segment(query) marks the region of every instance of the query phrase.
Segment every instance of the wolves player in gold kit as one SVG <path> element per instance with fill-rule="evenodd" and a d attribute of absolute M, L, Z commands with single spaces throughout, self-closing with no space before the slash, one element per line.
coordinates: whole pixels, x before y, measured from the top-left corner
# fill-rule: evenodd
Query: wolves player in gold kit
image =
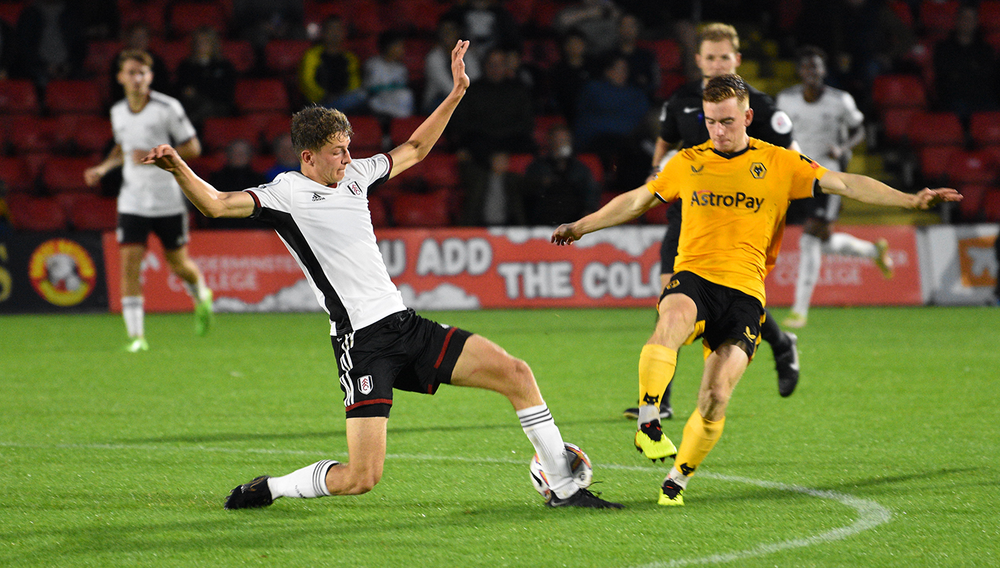
<path fill-rule="evenodd" d="M 662 484 L 659 500 L 660 505 L 683 505 L 682 493 L 690 478 L 721 436 L 728 400 L 756 351 L 766 301 L 764 279 L 775 262 L 781 242 L 786 211 L 790 200 L 812 197 L 816 191 L 844 196 L 871 204 L 926 209 L 942 201 L 959 201 L 962 196 L 952 189 L 924 189 L 916 194 L 905 194 L 867 176 L 831 171 L 798 153 L 748 137 L 747 128 L 753 120 L 746 83 L 738 75 L 729 74 L 710 79 L 703 92 L 704 115 L 710 141 L 682 151 L 670 160 L 656 178 L 645 185 L 617 197 L 601 209 L 573 223 L 558 226 L 551 241 L 559 245 L 571 244 L 586 234 L 636 218 L 655 205 L 680 198 L 684 216 L 674 274 L 659 299 L 657 325 L 639 357 L 639 422 L 634 445 L 652 460 L 675 456 L 674 466 Z M 658 401 L 674 372 L 677 349 L 702 337 L 706 359 L 696 407 L 685 427 L 679 449 L 661 432 Z"/>

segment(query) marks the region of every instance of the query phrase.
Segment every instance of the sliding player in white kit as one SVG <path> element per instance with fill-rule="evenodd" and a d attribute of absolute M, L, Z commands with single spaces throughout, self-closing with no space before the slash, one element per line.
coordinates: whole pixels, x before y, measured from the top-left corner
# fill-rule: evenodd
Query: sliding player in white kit
<path fill-rule="evenodd" d="M 386 452 L 386 427 L 395 389 L 432 394 L 443 384 L 483 388 L 505 395 L 513 406 L 554 491 L 547 504 L 554 507 L 622 508 L 620 504 L 605 501 L 573 483 L 564 453 L 564 443 L 527 364 L 481 336 L 424 319 L 402 305 L 401 295 L 390 279 L 377 246 L 368 205 L 368 191 L 422 161 L 439 138 L 469 85 L 463 58 L 470 43 L 460 40 L 452 52 L 453 90 L 441 105 L 416 129 L 407 142 L 385 154 L 353 161 L 348 148 L 353 131 L 345 116 L 339 111 L 311 105 L 292 116 L 291 137 L 300 158 L 301 172 L 280 173 L 271 183 L 239 192 L 219 192 L 196 175 L 168 144 L 154 148 L 143 161 L 171 172 L 189 199 L 208 217 L 254 217 L 273 226 L 303 270 L 321 305 L 329 313 L 332 339 L 346 408 L 347 464 L 325 459 L 280 477 L 261 476 L 233 489 L 226 501 L 226 509 L 265 507 L 279 497 L 313 497 L 360 494 L 370 491 L 381 479 Z"/>
<path fill-rule="evenodd" d="M 126 350 L 136 352 L 149 350 L 144 331 L 144 304 L 141 279 L 141 264 L 146 252 L 149 233 L 156 234 L 164 248 L 164 255 L 172 271 L 181 279 L 195 303 L 195 334 L 206 335 L 212 322 L 212 292 L 205 284 L 203 275 L 187 253 L 188 231 L 187 211 L 181 191 L 172 177 L 157 169 L 140 163 L 150 147 L 171 142 L 177 145 L 177 152 L 188 159 L 200 156 L 201 146 L 195 131 L 180 102 L 173 98 L 150 89 L 153 78 L 151 56 L 143 50 L 125 50 L 118 57 L 118 82 L 123 86 L 125 97 L 111 108 L 111 123 L 116 143 L 103 162 L 84 171 L 85 183 L 95 187 L 111 169 L 121 166 L 123 181 L 117 202 L 118 216 L 117 236 L 121 267 L 121 304 L 129 340 Z"/>
<path fill-rule="evenodd" d="M 812 46 L 802 48 L 798 55 L 798 72 L 802 82 L 779 93 L 776 99 L 777 106 L 789 115 L 796 128 L 796 139 L 803 154 L 811 157 L 828 169 L 840 172 L 846 168 L 852 148 L 864 139 L 863 120 L 864 116 L 858 109 L 852 96 L 847 92 L 825 85 L 826 69 L 826 55 L 821 49 Z M 885 238 L 873 243 L 842 232 L 831 232 L 832 225 L 838 218 L 841 206 L 840 195 L 822 194 L 807 200 L 808 214 L 800 241 L 800 257 L 794 302 L 789 317 L 782 322 L 783 327 L 800 328 L 805 326 L 813 293 L 819 279 L 823 254 L 836 254 L 872 258 L 887 279 L 893 274 L 893 265 Z"/>

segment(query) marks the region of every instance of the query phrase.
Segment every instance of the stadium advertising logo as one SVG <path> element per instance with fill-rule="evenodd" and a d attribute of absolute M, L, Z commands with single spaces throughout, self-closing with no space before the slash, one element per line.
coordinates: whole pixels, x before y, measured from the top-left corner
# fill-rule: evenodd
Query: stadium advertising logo
<path fill-rule="evenodd" d="M 96 270 L 94 261 L 82 246 L 71 240 L 59 238 L 45 241 L 34 250 L 29 261 L 29 277 L 33 287 L 40 296 L 52 304 L 63 307 L 75 306 L 86 299 L 94 289 L 96 284 Z"/>
<path fill-rule="evenodd" d="M 995 275 L 1000 275 L 1000 268 L 997 264 L 994 254 L 994 242 L 997 237 L 985 236 L 958 239 L 959 265 L 962 284 L 967 287 L 994 287 L 998 279 Z"/>
<path fill-rule="evenodd" d="M 690 205 L 697 206 L 729 207 L 750 209 L 755 212 L 759 211 L 764 199 L 750 196 L 742 192 L 738 192 L 734 195 L 722 195 L 716 194 L 709 190 L 702 190 L 692 193 Z"/>

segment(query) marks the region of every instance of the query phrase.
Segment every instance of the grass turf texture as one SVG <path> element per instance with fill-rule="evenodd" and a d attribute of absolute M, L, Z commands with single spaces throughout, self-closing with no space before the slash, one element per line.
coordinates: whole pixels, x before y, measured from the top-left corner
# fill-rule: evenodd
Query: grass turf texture
<path fill-rule="evenodd" d="M 597 566 L 614 567 L 718 564 L 745 566 L 979 566 L 1000 564 L 997 383 L 1000 310 L 981 308 L 882 309 L 814 309 L 800 339 L 803 379 L 791 399 L 778 398 L 770 348 L 763 346 L 731 401 L 724 437 L 690 484 L 682 510 L 656 506 L 657 488 L 670 465 L 651 465 L 632 448 L 633 423 L 619 414 L 637 395 L 637 356 L 653 325 L 653 310 L 565 310 L 456 312 L 423 314 L 483 334 L 530 363 L 565 439 L 585 448 L 595 465 L 596 490 L 628 507 L 623 511 L 548 510 L 529 484 L 528 465 L 532 452 L 507 401 L 493 393 L 445 386 L 433 397 L 398 392 L 389 425 L 389 453 L 382 482 L 369 495 L 308 500 L 283 499 L 263 510 L 224 511 L 221 504 L 231 488 L 261 474 L 283 474 L 323 458 L 346 459 L 342 402 L 324 317 L 320 314 L 220 315 L 209 338 L 195 338 L 190 314 L 148 316 L 149 353 L 127 354 L 119 316 L 2 316 L 0 446 L 3 496 L 0 500 L 0 565 L 5 566 Z M 677 443 L 694 402 L 701 366 L 700 345 L 681 351 L 673 404 L 677 417 L 663 428 Z"/>

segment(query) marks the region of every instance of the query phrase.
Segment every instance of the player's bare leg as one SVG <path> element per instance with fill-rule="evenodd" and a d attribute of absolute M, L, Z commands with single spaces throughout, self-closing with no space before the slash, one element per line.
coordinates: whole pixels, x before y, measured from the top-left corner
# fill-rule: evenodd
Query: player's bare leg
<path fill-rule="evenodd" d="M 184 281 L 185 285 L 195 304 L 195 333 L 200 336 L 206 335 L 211 327 L 213 320 L 213 293 L 206 285 L 202 273 L 187 253 L 187 245 L 173 249 L 165 250 L 164 255 L 173 272 Z"/>
<path fill-rule="evenodd" d="M 148 351 L 148 344 L 144 336 L 144 310 L 141 280 L 141 264 L 146 252 L 146 246 L 142 244 L 123 244 L 119 246 L 122 313 L 129 339 L 125 349 L 130 352 Z"/>

